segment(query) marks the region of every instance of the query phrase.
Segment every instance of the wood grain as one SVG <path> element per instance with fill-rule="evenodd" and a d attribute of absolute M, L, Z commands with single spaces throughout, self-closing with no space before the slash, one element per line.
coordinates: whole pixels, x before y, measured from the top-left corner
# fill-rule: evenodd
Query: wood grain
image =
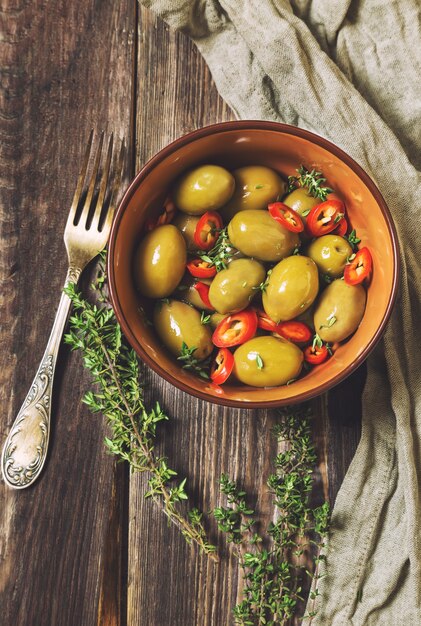
<path fill-rule="evenodd" d="M 218 95 L 208 69 L 193 44 L 131 0 L 93 2 L 54 0 L 4 0 L 0 14 L 3 38 L 0 44 L 0 280 L 1 351 L 0 355 L 1 441 L 5 438 L 32 379 L 50 329 L 66 268 L 62 235 L 85 142 L 91 127 L 110 129 L 129 140 L 128 175 L 141 167 L 152 155 L 175 138 L 200 126 L 235 118 Z M 208 526 L 211 538 L 219 544 L 221 559 L 217 565 L 190 548 L 153 503 L 144 499 L 146 478 L 134 476 L 129 480 L 127 469 L 105 454 L 102 441 L 105 429 L 100 417 L 91 417 L 79 402 L 89 383 L 77 356 L 63 348 L 54 389 L 52 442 L 48 462 L 40 481 L 28 491 L 14 493 L 0 485 L 0 600 L 2 623 L 18 626 L 168 626 L 221 626 L 232 623 L 231 608 L 240 600 L 241 580 L 235 563 L 212 523 Z M 144 368 L 143 375 L 149 402 L 158 399 L 173 419 L 159 430 L 158 453 L 166 455 L 181 477 L 187 477 L 192 502 L 207 512 L 221 503 L 217 481 L 224 471 L 248 491 L 251 502 L 268 522 L 273 512 L 265 483 L 277 448 L 270 431 L 277 418 L 276 411 L 242 411 L 217 407 L 187 396 Z M 325 397 L 314 402 L 313 431 L 319 454 L 315 498 L 334 498 L 359 440 L 360 393 L 365 377 L 362 369 Z"/>
<path fill-rule="evenodd" d="M 67 265 L 62 235 L 90 127 L 115 131 L 121 137 L 130 130 L 135 6 L 133 2 L 66 2 L 62 0 L 35 0 L 31 3 L 15 0 L 4 0 L 0 16 L 3 36 L 0 51 L 1 82 L 0 92 L 1 234 L 0 257 L 1 285 L 1 341 L 0 366 L 2 411 L 0 429 L 2 443 L 26 394 L 43 351 L 51 327 Z M 22 492 L 13 492 L 0 485 L 0 566 L 1 622 L 18 626 L 120 624 L 126 610 L 121 585 L 125 578 L 124 504 L 127 479 L 125 469 L 104 454 L 102 419 L 93 418 L 79 401 L 89 381 L 82 371 L 79 355 L 70 356 L 63 348 L 54 388 L 52 438 L 48 462 L 39 483 Z"/>

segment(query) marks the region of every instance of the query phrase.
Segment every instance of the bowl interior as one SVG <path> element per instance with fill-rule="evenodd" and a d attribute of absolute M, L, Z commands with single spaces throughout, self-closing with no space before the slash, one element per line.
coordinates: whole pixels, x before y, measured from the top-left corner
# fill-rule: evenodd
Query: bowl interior
<path fill-rule="evenodd" d="M 377 189 L 368 177 L 352 160 L 329 142 L 300 129 L 270 123 L 234 122 L 219 125 L 198 131 L 175 142 L 156 155 L 137 176 L 122 201 L 113 226 L 110 245 L 109 270 L 112 302 L 126 337 L 140 356 L 156 371 L 166 379 L 187 392 L 210 401 L 233 406 L 272 406 L 297 402 L 319 394 L 349 375 L 367 355 L 381 334 L 393 303 L 397 272 L 397 249 L 389 213 Z M 136 292 L 132 275 L 132 259 L 134 251 L 142 236 L 142 228 L 146 218 L 161 213 L 163 201 L 175 180 L 189 168 L 206 163 L 219 164 L 231 170 L 244 165 L 265 165 L 277 171 L 285 178 L 303 164 L 310 169 L 314 168 L 323 172 L 329 185 L 344 199 L 351 224 L 364 244 L 369 247 L 373 257 L 373 273 L 369 287 L 365 315 L 355 334 L 336 351 L 332 358 L 289 386 L 263 389 L 232 385 L 217 387 L 183 370 L 161 344 L 146 318 L 147 303 Z"/>

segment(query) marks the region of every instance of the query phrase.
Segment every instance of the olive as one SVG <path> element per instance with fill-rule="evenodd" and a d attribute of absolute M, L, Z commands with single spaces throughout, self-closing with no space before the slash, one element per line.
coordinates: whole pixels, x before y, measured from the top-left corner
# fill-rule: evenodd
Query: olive
<path fill-rule="evenodd" d="M 237 259 L 229 264 L 228 268 L 219 272 L 214 278 L 210 286 L 209 295 L 209 299 L 212 305 L 218 313 L 225 314 L 238 312 L 247 307 L 257 291 L 259 286 L 265 278 L 265 269 L 259 262 L 251 259 Z"/>
<path fill-rule="evenodd" d="M 186 264 L 186 245 L 183 237 L 179 230 L 170 223 L 156 228 L 147 234 L 140 243 L 136 251 L 134 261 L 134 273 L 137 286 L 140 292 L 145 296 L 152 298 L 162 298 L 170 295 L 182 279 Z"/>
<path fill-rule="evenodd" d="M 204 214 L 207 211 L 219 209 L 228 202 L 234 192 L 235 186 L 234 178 L 228 170 L 216 165 L 203 165 L 186 173 L 176 184 L 173 194 L 174 202 L 178 209 L 185 213 L 196 215 Z"/>
<path fill-rule="evenodd" d="M 284 204 L 296 211 L 305 221 L 305 219 L 312 208 L 321 202 L 320 198 L 316 198 L 309 194 L 307 188 L 303 187 L 294 190 L 286 196 L 283 200 Z"/>
<path fill-rule="evenodd" d="M 263 307 L 268 316 L 276 323 L 293 319 L 310 307 L 318 294 L 319 282 L 317 267 L 313 260 L 305 256 L 294 255 L 280 261 L 268 275 L 268 281 L 262 296 Z"/>
<path fill-rule="evenodd" d="M 178 213 L 174 219 L 172 223 L 180 230 L 185 240 L 188 251 L 193 251 L 197 249 L 197 245 L 194 240 L 194 235 L 196 227 L 200 219 L 200 216 L 189 215 L 182 213 Z"/>
<path fill-rule="evenodd" d="M 316 264 L 322 274 L 326 274 L 331 277 L 336 278 L 342 275 L 349 256 L 352 255 L 352 248 L 346 239 L 337 235 L 329 234 L 315 239 L 307 248 L 307 254 Z"/>
<path fill-rule="evenodd" d="M 290 255 L 294 249 L 299 243 L 299 238 L 298 234 L 288 230 L 278 222 L 272 218 L 268 211 L 254 210 L 246 210 L 238 213 L 233 217 L 228 226 L 228 235 L 232 244 L 245 255 L 256 258 L 263 261 L 278 261 Z"/>
<path fill-rule="evenodd" d="M 215 329 L 219 324 L 228 315 L 224 315 L 216 312 L 211 315 L 210 320 L 210 328 Z"/>
<path fill-rule="evenodd" d="M 235 192 L 228 204 L 222 210 L 221 212 L 226 222 L 230 219 L 239 211 L 248 210 L 266 209 L 268 204 L 284 194 L 286 189 L 286 184 L 278 174 L 273 170 L 267 167 L 261 166 L 248 166 L 237 169 L 233 172 L 235 183 Z"/>
<path fill-rule="evenodd" d="M 173 296 L 186 302 L 193 305 L 196 308 L 200 310 L 205 310 L 210 308 L 205 305 L 198 291 L 194 286 L 199 282 L 203 283 L 206 285 L 210 286 L 211 282 L 211 279 L 202 278 L 198 279 L 194 278 L 191 276 L 186 276 L 177 288 Z"/>
<path fill-rule="evenodd" d="M 362 285 L 349 285 L 340 279 L 332 281 L 321 294 L 316 304 L 314 316 L 314 326 L 316 331 L 324 342 L 339 342 L 344 340 L 356 330 L 360 323 L 364 313 L 366 301 L 366 291 Z"/>
<path fill-rule="evenodd" d="M 238 380 L 245 384 L 257 387 L 269 387 L 283 385 L 289 381 L 298 377 L 301 371 L 303 360 L 303 353 L 297 346 L 281 337 L 263 336 L 251 339 L 238 347 L 234 354 L 234 373 Z"/>
<path fill-rule="evenodd" d="M 154 327 L 158 335 L 166 347 L 176 356 L 181 355 L 183 342 L 190 348 L 195 348 L 193 355 L 197 360 L 203 360 L 213 351 L 213 345 L 211 339 L 211 333 L 207 325 L 201 324 L 201 316 L 199 312 L 191 306 L 185 303 L 175 300 L 158 302 L 155 308 L 153 319 Z"/>

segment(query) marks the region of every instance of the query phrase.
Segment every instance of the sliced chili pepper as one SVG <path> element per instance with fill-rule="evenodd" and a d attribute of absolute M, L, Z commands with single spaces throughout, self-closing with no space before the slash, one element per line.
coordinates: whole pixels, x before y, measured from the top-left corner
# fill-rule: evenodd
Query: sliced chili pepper
<path fill-rule="evenodd" d="M 330 200 L 327 200 L 313 207 L 307 217 L 306 224 L 308 230 L 312 236 L 317 237 L 332 232 L 337 226 L 340 220 L 343 219 L 345 212 L 345 206 L 343 202 L 339 200 L 334 199 Z"/>
<path fill-rule="evenodd" d="M 311 330 L 305 323 L 298 321 L 286 321 L 278 324 L 276 328 L 276 332 L 283 337 L 288 340 L 295 343 L 304 343 L 308 342 L 312 338 L 313 334 Z"/>
<path fill-rule="evenodd" d="M 254 308 L 257 315 L 257 322 L 258 328 L 272 332 L 276 332 L 277 324 L 272 320 L 269 317 L 262 309 Z"/>
<path fill-rule="evenodd" d="M 145 229 L 148 233 L 158 226 L 167 224 L 171 222 L 176 212 L 176 208 L 175 205 L 170 198 L 167 198 L 164 203 L 164 210 L 156 219 L 148 218 L 145 222 Z"/>
<path fill-rule="evenodd" d="M 268 209 L 271 216 L 283 226 L 288 230 L 292 232 L 302 232 L 304 229 L 304 224 L 299 214 L 285 204 L 281 202 L 275 202 L 268 205 Z"/>
<path fill-rule="evenodd" d="M 344 279 L 347 284 L 352 285 L 356 285 L 362 282 L 371 273 L 372 267 L 372 257 L 368 247 L 362 247 L 356 254 L 353 260 L 345 266 L 344 273 Z"/>
<path fill-rule="evenodd" d="M 219 235 L 219 233 L 222 228 L 223 224 L 221 216 L 216 211 L 209 211 L 204 213 L 197 224 L 194 234 L 194 241 L 199 248 L 205 250 L 209 250 L 214 247 Z"/>
<path fill-rule="evenodd" d="M 304 351 L 304 360 L 311 364 L 316 365 L 323 363 L 328 357 L 329 353 L 327 347 L 323 344 L 322 346 L 312 345 L 307 347 Z"/>
<path fill-rule="evenodd" d="M 220 348 L 212 364 L 210 374 L 211 379 L 214 383 L 219 385 L 224 383 L 229 377 L 232 372 L 234 365 L 234 357 L 232 353 L 226 348 Z"/>
<path fill-rule="evenodd" d="M 216 347 L 230 347 L 242 344 L 250 339 L 255 335 L 257 328 L 257 315 L 255 311 L 251 309 L 247 309 L 235 314 L 232 314 L 223 319 L 216 328 L 211 339 Z"/>
<path fill-rule="evenodd" d="M 342 237 L 347 233 L 348 229 L 348 223 L 346 219 L 342 218 L 338 223 L 337 227 L 331 233 Z"/>
<path fill-rule="evenodd" d="M 205 261 L 199 258 L 191 260 L 187 265 L 187 269 L 192 276 L 199 278 L 210 278 L 216 275 L 217 272 L 216 267 Z"/>
<path fill-rule="evenodd" d="M 202 301 L 204 304 L 208 309 L 214 309 L 214 308 L 210 302 L 209 297 L 209 285 L 206 284 L 201 282 L 195 282 L 194 287 L 198 292 Z"/>

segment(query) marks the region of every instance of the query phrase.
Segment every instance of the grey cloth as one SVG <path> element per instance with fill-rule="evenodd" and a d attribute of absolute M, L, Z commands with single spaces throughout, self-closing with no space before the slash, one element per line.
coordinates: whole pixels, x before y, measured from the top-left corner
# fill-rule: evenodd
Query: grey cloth
<path fill-rule="evenodd" d="M 421 247 L 419 233 L 421 190 L 421 6 L 417 0 L 292 0 L 143 0 L 143 4 L 161 15 L 172 26 L 191 36 L 206 60 L 221 94 L 239 118 L 274 120 L 300 126 L 327 137 L 351 155 L 376 180 L 397 224 L 402 252 L 402 270 L 400 294 L 384 339 L 369 361 L 368 379 L 364 397 L 362 439 L 334 505 L 325 576 L 321 581 L 317 615 L 311 624 L 341 626 L 351 625 L 414 626 L 421 624 L 421 572 L 419 475 L 421 447 L 421 338 L 420 273 Z"/>

